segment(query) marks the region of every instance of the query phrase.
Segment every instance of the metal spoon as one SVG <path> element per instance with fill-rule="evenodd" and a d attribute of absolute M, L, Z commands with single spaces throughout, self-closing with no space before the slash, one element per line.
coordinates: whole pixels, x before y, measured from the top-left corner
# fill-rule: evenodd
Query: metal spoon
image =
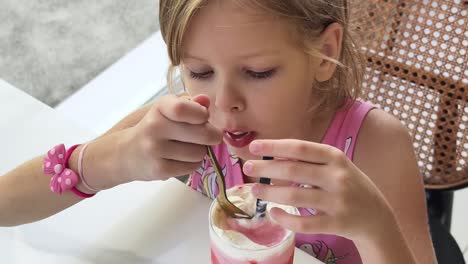
<path fill-rule="evenodd" d="M 217 197 L 218 202 L 220 206 L 227 215 L 233 218 L 241 218 L 250 219 L 254 216 L 249 215 L 239 208 L 230 202 L 226 194 L 226 187 L 222 170 L 212 150 L 211 146 L 207 146 L 208 155 L 213 166 L 215 170 L 217 183 L 219 188 L 219 193 Z"/>
<path fill-rule="evenodd" d="M 256 210 L 255 214 L 253 218 L 260 218 L 265 216 L 266 215 L 266 211 L 267 203 L 269 202 L 259 199 L 257 199 L 256 204 Z M 271 179 L 262 177 L 261 179 L 260 177 L 259 183 L 264 184 L 270 185 L 271 181 Z M 272 160 L 275 158 L 271 157 L 265 156 L 261 159 L 266 160 Z"/>

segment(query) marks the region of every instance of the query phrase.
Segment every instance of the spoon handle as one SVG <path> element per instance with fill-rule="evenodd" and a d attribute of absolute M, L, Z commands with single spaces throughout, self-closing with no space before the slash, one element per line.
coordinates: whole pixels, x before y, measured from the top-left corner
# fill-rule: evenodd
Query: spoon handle
<path fill-rule="evenodd" d="M 218 196 L 221 196 L 221 199 L 226 200 L 227 200 L 226 189 L 225 181 L 223 175 L 221 168 L 217 160 L 211 147 L 212 146 L 207 146 L 207 151 L 211 162 L 216 174 L 216 179 L 218 186 L 219 191 Z"/>
<path fill-rule="evenodd" d="M 258 199 L 257 198 L 256 206 L 256 210 L 255 217 L 264 217 L 265 215 L 267 204 L 269 202 Z M 265 178 L 261 177 L 258 183 L 270 185 L 271 183 L 271 179 L 269 178 Z M 272 160 L 275 158 L 271 157 L 265 156 L 261 159 L 264 160 Z"/>

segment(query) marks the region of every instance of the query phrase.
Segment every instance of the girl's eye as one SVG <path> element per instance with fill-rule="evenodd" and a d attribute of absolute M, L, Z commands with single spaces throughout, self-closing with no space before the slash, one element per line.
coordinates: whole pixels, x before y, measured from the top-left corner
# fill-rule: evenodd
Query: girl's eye
<path fill-rule="evenodd" d="M 266 71 L 260 72 L 259 72 L 248 70 L 246 72 L 249 76 L 255 79 L 265 79 L 270 77 L 273 76 L 276 71 L 275 69 L 274 69 Z"/>
<path fill-rule="evenodd" d="M 274 75 L 276 71 L 275 69 L 259 72 L 250 70 L 245 71 L 248 76 L 254 79 L 265 79 L 270 77 Z M 214 73 L 214 71 L 196 72 L 190 71 L 190 77 L 193 79 L 207 79 L 211 77 Z"/>
<path fill-rule="evenodd" d="M 190 77 L 193 79 L 206 79 L 210 77 L 213 73 L 213 71 L 200 72 L 196 72 L 190 71 Z"/>

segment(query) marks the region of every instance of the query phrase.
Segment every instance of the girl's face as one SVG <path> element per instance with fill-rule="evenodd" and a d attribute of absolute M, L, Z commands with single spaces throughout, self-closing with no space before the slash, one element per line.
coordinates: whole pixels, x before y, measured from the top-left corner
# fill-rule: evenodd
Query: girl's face
<path fill-rule="evenodd" d="M 309 110 L 316 100 L 313 95 L 313 84 L 319 71 L 316 70 L 321 61 L 306 54 L 294 33 L 293 27 L 283 20 L 255 10 L 248 10 L 230 1 L 212 1 L 206 6 L 202 7 L 194 17 L 184 37 L 183 47 L 182 72 L 186 89 L 191 96 L 206 94 L 211 98 L 210 113 L 210 123 L 224 132 L 224 142 L 227 143 L 232 153 L 244 159 L 254 158 L 248 150 L 249 143 L 255 139 L 277 139 L 284 138 L 311 139 L 314 135 L 314 123 Z"/>

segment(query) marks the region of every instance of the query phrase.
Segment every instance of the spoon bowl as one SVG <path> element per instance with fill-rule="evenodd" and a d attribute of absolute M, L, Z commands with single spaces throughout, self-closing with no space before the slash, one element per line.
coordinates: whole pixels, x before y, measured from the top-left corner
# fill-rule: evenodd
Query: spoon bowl
<path fill-rule="evenodd" d="M 236 206 L 231 202 L 229 200 L 226 193 L 226 187 L 224 177 L 220 166 L 212 150 L 211 146 L 207 146 L 208 155 L 213 166 L 215 170 L 216 176 L 216 180 L 218 185 L 219 193 L 217 197 L 219 205 L 224 212 L 229 216 L 233 218 L 239 218 L 250 219 L 253 217 L 242 210 Z"/>

